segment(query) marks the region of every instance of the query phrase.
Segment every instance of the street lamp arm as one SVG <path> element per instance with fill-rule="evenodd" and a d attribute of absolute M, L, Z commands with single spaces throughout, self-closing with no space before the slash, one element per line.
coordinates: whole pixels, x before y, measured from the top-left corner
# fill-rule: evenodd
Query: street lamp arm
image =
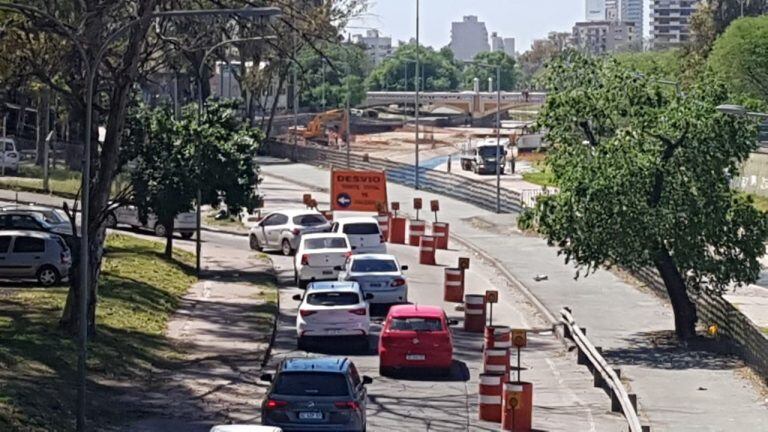
<path fill-rule="evenodd" d="M 278 37 L 274 35 L 268 36 L 263 36 L 244 38 L 225 40 L 218 43 L 209 48 L 204 54 L 201 60 L 201 62 L 198 68 L 198 77 L 202 77 L 203 69 L 206 59 L 217 49 L 225 45 L 239 43 L 244 42 L 248 42 L 268 40 L 276 39 Z"/>

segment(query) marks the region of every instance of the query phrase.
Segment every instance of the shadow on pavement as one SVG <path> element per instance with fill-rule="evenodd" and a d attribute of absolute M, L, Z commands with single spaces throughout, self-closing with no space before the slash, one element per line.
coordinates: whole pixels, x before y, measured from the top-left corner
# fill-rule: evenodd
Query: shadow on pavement
<path fill-rule="evenodd" d="M 454 382 L 466 382 L 470 380 L 470 373 L 466 363 L 454 359 L 448 375 L 444 375 L 438 370 L 430 368 L 397 369 L 388 375 L 391 378 L 405 381 Z"/>

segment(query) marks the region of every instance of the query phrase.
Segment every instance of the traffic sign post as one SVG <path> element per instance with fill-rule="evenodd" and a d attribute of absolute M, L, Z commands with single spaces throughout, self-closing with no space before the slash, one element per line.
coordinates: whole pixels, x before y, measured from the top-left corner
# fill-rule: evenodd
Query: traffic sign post
<path fill-rule="evenodd" d="M 311 194 L 303 194 L 303 203 L 306 205 L 304 206 L 310 207 L 312 196 Z"/>
<path fill-rule="evenodd" d="M 430 203 L 431 211 L 434 212 L 435 220 L 436 224 L 438 221 L 438 213 L 440 209 L 438 200 L 432 200 Z"/>
<path fill-rule="evenodd" d="M 398 202 L 392 202 L 391 204 L 391 208 L 394 213 L 394 217 L 397 217 L 397 213 L 400 209 L 400 203 Z"/>
<path fill-rule="evenodd" d="M 493 326 L 493 304 L 498 302 L 498 290 L 487 290 L 485 294 L 486 302 L 489 306 L 489 326 Z"/>
<path fill-rule="evenodd" d="M 422 199 L 420 198 L 414 198 L 413 201 L 413 206 L 416 211 L 416 220 L 419 220 L 419 213 L 422 208 Z"/>
<path fill-rule="evenodd" d="M 527 331 L 524 329 L 512 329 L 511 336 L 511 341 L 513 345 L 517 348 L 517 370 L 518 374 L 517 381 L 520 382 L 521 380 L 521 349 L 527 345 Z"/>

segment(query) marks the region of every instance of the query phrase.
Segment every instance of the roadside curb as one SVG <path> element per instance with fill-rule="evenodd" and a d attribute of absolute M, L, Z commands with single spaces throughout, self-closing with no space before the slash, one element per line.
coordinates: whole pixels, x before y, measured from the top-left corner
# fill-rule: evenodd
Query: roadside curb
<path fill-rule="evenodd" d="M 201 230 L 203 231 L 230 235 L 244 237 L 248 237 L 249 234 L 247 233 L 240 232 L 231 230 L 216 228 L 208 226 L 201 226 Z"/>

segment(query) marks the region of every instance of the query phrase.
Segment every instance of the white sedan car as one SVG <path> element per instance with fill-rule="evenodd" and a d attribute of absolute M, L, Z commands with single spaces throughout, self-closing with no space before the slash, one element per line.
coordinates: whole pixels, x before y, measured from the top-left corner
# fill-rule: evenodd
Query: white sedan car
<path fill-rule="evenodd" d="M 359 286 L 356 282 L 314 282 L 309 285 L 304 295 L 297 294 L 292 298 L 300 302 L 296 322 L 297 335 L 299 348 L 304 349 L 309 338 L 346 337 L 352 336 L 359 338 L 362 346 L 367 349 L 370 330 L 370 315 L 368 301 L 373 295 L 364 295 Z"/>
<path fill-rule="evenodd" d="M 311 281 L 338 280 L 338 272 L 335 268 L 344 264 L 347 258 L 352 252 L 347 238 L 344 234 L 330 233 L 317 233 L 302 236 L 294 260 L 296 285 L 303 289 Z"/>
<path fill-rule="evenodd" d="M 408 288 L 406 279 L 402 272 L 408 269 L 406 265 L 401 266 L 395 256 L 387 254 L 362 254 L 350 256 L 343 268 L 338 268 L 341 272 L 339 276 L 339 281 L 354 281 L 358 283 L 363 293 L 373 295 L 372 304 L 399 304 L 408 302 Z"/>

